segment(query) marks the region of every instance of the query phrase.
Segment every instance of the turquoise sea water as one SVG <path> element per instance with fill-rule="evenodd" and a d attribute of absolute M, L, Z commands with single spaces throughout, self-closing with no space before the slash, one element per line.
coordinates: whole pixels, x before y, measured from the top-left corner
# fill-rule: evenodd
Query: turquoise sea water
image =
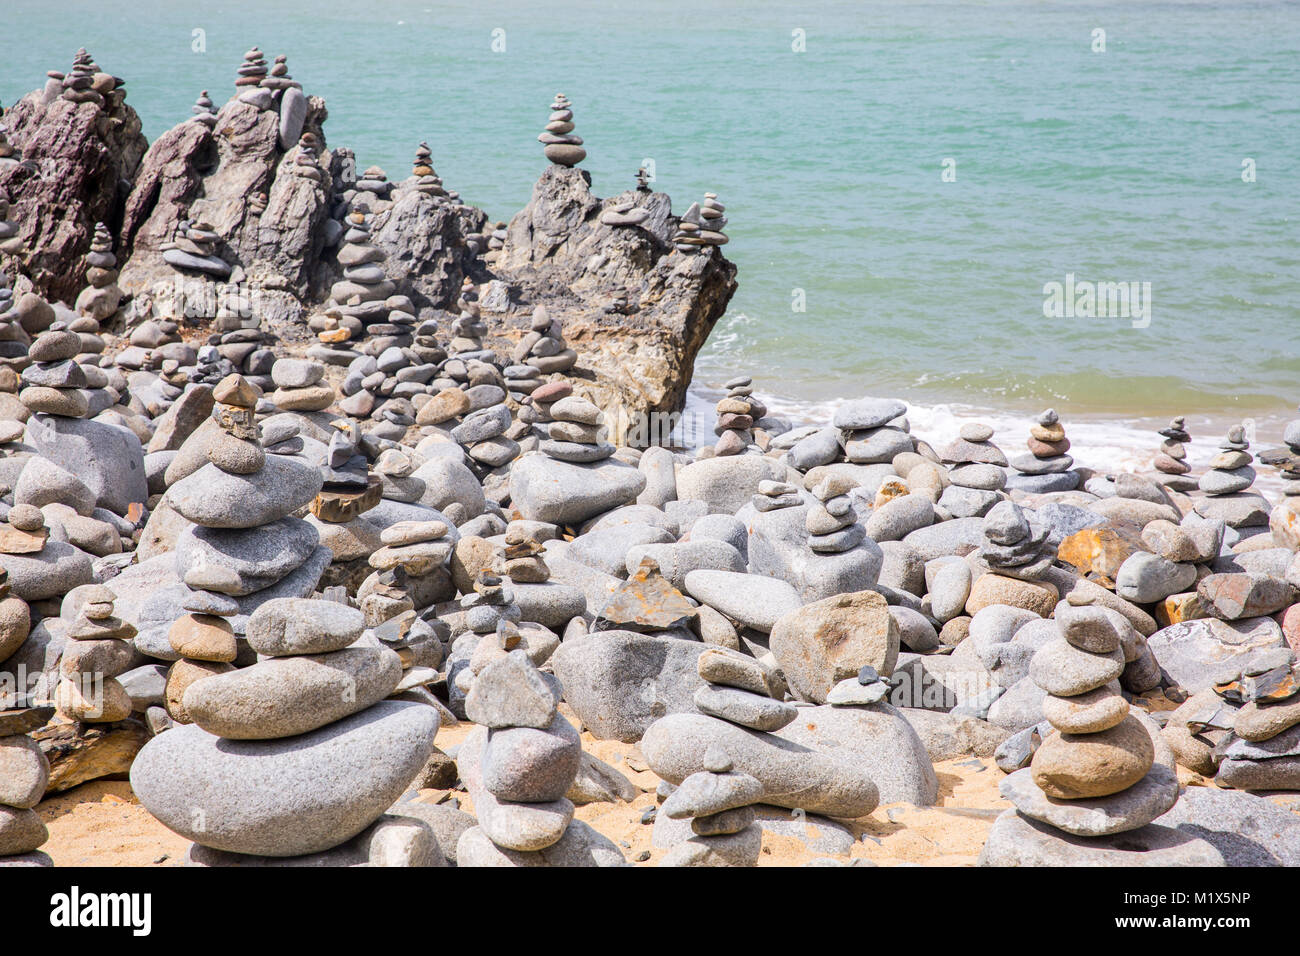
<path fill-rule="evenodd" d="M 415 0 L 252 2 L 5 0 L 0 100 L 10 104 L 85 44 L 103 68 L 123 77 L 150 139 L 187 116 L 200 88 L 224 102 L 245 48 L 288 54 L 291 74 L 329 103 L 328 140 L 403 179 L 418 141 L 428 140 L 443 181 L 499 220 L 525 203 L 545 162 L 536 139 L 557 89 L 573 100 L 595 192 L 606 196 L 627 188 L 645 158 L 679 210 L 712 190 L 726 203 L 741 287 L 696 368 L 705 385 L 748 370 L 762 393 L 802 406 L 860 393 L 896 393 L 919 404 L 956 403 L 1020 414 L 1052 403 L 1068 418 L 1133 419 L 1184 412 L 1216 422 L 1248 415 L 1275 421 L 1300 398 L 1300 4 L 1266 2 L 876 3 L 694 2 L 487 2 L 454 6 Z M 1043 287 L 1071 272 L 1080 280 L 1151 283 L 1150 325 L 1114 318 L 1044 318 Z M 206 53 L 191 50 L 195 29 L 205 31 Z M 1245 159 L 1255 161 L 1256 182 L 1241 180 Z M 1105 30 L 1106 52 L 1093 52 L 1095 29 Z M 942 181 L 945 159 L 955 160 L 956 181 Z M 496 29 L 504 30 L 505 52 L 492 51 Z M 807 311 L 791 310 L 801 289 Z"/>

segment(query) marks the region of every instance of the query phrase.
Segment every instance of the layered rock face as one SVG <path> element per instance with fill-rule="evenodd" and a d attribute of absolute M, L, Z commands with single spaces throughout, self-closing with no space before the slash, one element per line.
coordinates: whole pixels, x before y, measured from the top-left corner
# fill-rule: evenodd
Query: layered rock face
<path fill-rule="evenodd" d="M 291 78 L 283 55 L 271 65 L 256 46 L 245 54 L 227 103 L 201 92 L 189 117 L 148 145 L 118 79 L 102 72 L 82 50 L 69 77 L 54 73 L 44 90 L 32 93 L 5 116 L 13 154 L 0 168 L 0 193 L 13 197 L 12 220 L 23 225 L 0 252 L 15 260 L 10 272 L 31 274 L 37 293 L 71 303 L 93 276 L 86 271 L 111 248 L 121 312 L 104 302 L 97 319 L 131 327 L 148 320 L 204 325 L 237 314 L 286 341 L 306 341 L 313 330 L 307 319 L 324 303 L 337 324 L 371 304 L 365 293 L 338 297 L 357 271 L 345 239 L 363 221 L 376 255 L 363 271 L 397 300 L 412 329 L 419 322 L 449 327 L 465 285 L 477 287 L 484 348 L 505 359 L 528 337 L 540 308 L 564 332 L 559 357 L 529 348 L 529 366 L 567 356 L 577 361 L 541 374 L 566 371 L 591 384 L 588 395 L 610 414 L 611 438 L 621 444 L 643 414 L 680 411 L 698 352 L 736 289 L 736 268 L 721 255 L 723 207 L 711 196 L 674 217 L 670 198 L 645 182 L 607 200 L 592 194 L 590 174 L 576 167 L 585 154 L 567 101 L 558 96 L 542 139 L 548 164 L 528 204 L 507 225 L 462 202 L 433 172 L 432 152 L 422 144 L 408 179 L 394 183 L 376 166 L 358 176 L 356 156 L 348 149 L 325 147 L 326 104 Z M 105 224 L 93 248 L 96 222 Z"/>
<path fill-rule="evenodd" d="M 120 80 L 93 69 L 88 90 L 63 89 L 62 75 L 52 74 L 45 88 L 28 94 L 4 114 L 8 138 L 24 158 L 22 163 L 0 164 L 0 193 L 7 193 L 13 201 L 8 218 L 19 223 L 23 249 L 14 256 L 20 271 L 32 277 L 36 292 L 48 298 L 73 302 L 87 283 L 85 255 L 90 252 L 97 222 L 113 225 L 121 219 L 124 185 L 135 180 L 148 144 L 141 132 L 141 118 L 125 102 Z M 95 66 L 86 62 L 82 71 Z"/>
<path fill-rule="evenodd" d="M 581 356 L 578 369 L 592 379 L 600 405 L 614 415 L 675 411 L 682 407 L 696 356 L 737 288 L 736 268 L 715 249 L 689 255 L 674 251 L 672 240 L 676 227 L 668 195 L 630 190 L 605 201 L 592 194 L 589 174 L 577 168 L 552 164 L 544 171 L 527 206 L 512 218 L 503 247 L 492 269 L 510 288 L 510 300 L 542 305 L 563 319 L 565 337 Z M 601 219 L 605 209 L 630 203 L 649 212 L 635 227 L 608 224 Z M 520 309 L 504 316 L 507 327 L 527 331 L 531 312 Z M 616 438 L 623 438 L 627 430 L 627 422 L 610 422 Z"/>

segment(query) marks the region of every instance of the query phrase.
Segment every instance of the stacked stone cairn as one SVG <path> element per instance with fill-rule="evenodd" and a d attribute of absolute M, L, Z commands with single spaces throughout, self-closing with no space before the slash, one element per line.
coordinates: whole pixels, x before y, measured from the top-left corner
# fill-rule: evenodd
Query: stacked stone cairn
<path fill-rule="evenodd" d="M 312 131 L 303 131 L 297 141 L 298 149 L 288 170 L 294 175 L 309 179 L 323 187 L 327 184 L 327 172 L 320 166 L 320 140 Z M 264 194 L 260 193 L 250 198 L 250 204 L 259 205 L 264 212 L 267 199 Z"/>
<path fill-rule="evenodd" d="M 700 866 L 756 866 L 761 852 L 762 830 L 756 823 L 752 804 L 762 801 L 763 789 L 761 783 L 749 774 L 735 771 L 732 760 L 723 748 L 713 744 L 705 754 L 703 769 L 685 778 L 662 803 L 656 816 L 656 835 L 661 840 L 668 840 L 668 827 L 660 827 L 659 820 L 690 821 L 689 834 L 682 832 L 680 842 L 674 843 L 658 865 L 665 867 Z"/>
<path fill-rule="evenodd" d="M 523 614 L 514 600 L 514 592 L 493 569 L 483 569 L 476 575 L 472 593 L 466 594 L 460 599 L 466 630 L 457 640 L 473 634 L 469 642 L 473 645 L 466 660 L 453 644 L 453 656 L 464 661 L 463 667 L 449 667 L 448 676 L 452 684 L 450 698 L 453 710 L 463 706 L 479 674 L 487 664 L 506 653 L 524 646 L 517 624 Z"/>
<path fill-rule="evenodd" d="M 135 657 L 135 648 L 131 642 L 137 632 L 133 625 L 120 619 L 114 612 L 115 593 L 101 585 L 92 585 L 75 592 L 81 607 L 65 634 L 67 642 L 60 664 L 60 680 L 55 690 L 55 704 L 59 714 L 69 719 L 89 723 L 111 723 L 123 720 L 132 713 L 130 696 L 116 678 L 130 669 Z"/>
<path fill-rule="evenodd" d="M 231 266 L 216 254 L 216 246 L 220 238 L 209 223 L 201 220 L 195 221 L 185 220 L 180 223 L 178 236 L 172 241 L 164 244 L 162 248 L 162 258 L 179 271 L 195 271 L 221 279 L 228 278 L 232 271 Z"/>
<path fill-rule="evenodd" d="M 1229 665 L 1215 679 L 1213 691 L 1222 707 L 1219 716 L 1224 712 L 1231 714 L 1231 734 L 1218 736 L 1211 757 L 1217 766 L 1216 782 L 1222 786 L 1248 790 L 1300 790 L 1300 675 L 1296 671 L 1295 654 L 1289 646 L 1255 650 L 1243 666 L 1239 661 Z M 1211 726 L 1222 722 L 1194 715 L 1193 719 Z"/>
<path fill-rule="evenodd" d="M 413 610 L 419 611 L 445 598 L 450 587 L 450 576 L 446 566 L 457 539 L 446 522 L 438 520 L 402 521 L 385 528 L 380 535 L 381 547 L 370 555 L 369 564 L 377 573 L 357 590 L 369 621 L 375 621 L 382 614 L 401 607 L 406 602 L 378 601 L 365 602 L 372 589 L 385 574 L 405 593 Z"/>
<path fill-rule="evenodd" d="M 62 79 L 62 98 L 74 103 L 93 103 L 103 108 L 106 104 L 104 93 L 113 89 L 115 84 L 110 82 L 105 90 L 105 83 L 96 84 L 98 68 L 91 57 L 84 48 L 80 48 L 75 55 L 72 71 Z"/>
<path fill-rule="evenodd" d="M 104 223 L 98 222 L 95 227 L 89 252 L 85 258 L 87 268 L 86 277 L 90 285 L 78 295 L 75 306 L 77 312 L 90 317 L 98 323 L 108 320 L 117 313 L 123 293 L 116 283 L 118 275 L 116 258 L 113 252 L 111 235 Z"/>
<path fill-rule="evenodd" d="M 217 121 L 217 110 L 207 90 L 202 90 L 192 109 L 192 115 L 189 121 L 201 124 L 210 129 L 215 129 Z"/>
<path fill-rule="evenodd" d="M 5 110 L 0 106 L 0 171 L 18 165 L 21 160 L 21 155 L 16 148 L 8 139 L 8 131 L 4 120 Z M 4 234 L 4 229 L 0 226 L 0 243 L 12 237 Z M 4 221 L 7 216 L 7 208 L 0 211 L 0 221 Z M 4 245 L 0 245 L 1 251 Z"/>
<path fill-rule="evenodd" d="M 15 255 L 21 253 L 24 245 L 23 240 L 19 232 L 20 227 L 17 221 L 9 219 L 11 208 L 11 202 L 7 194 L 0 190 L 0 254 Z M 0 314 L 7 310 L 10 303 L 6 301 L 0 301 Z M 9 290 L 7 277 L 0 279 L 0 285 Z M 0 127 L 0 146 L 5 145 L 3 141 L 3 127 Z M 0 169 L 5 161 L 0 157 Z M 13 294 L 10 290 L 10 300 Z"/>
<path fill-rule="evenodd" d="M 969 423 L 962 426 L 958 437 L 940 453 L 943 462 L 949 466 L 948 478 L 950 482 L 937 504 L 949 514 L 958 518 L 983 516 L 1006 496 L 1001 492 L 1008 482 L 1005 470 L 1008 463 L 1005 455 L 992 441 L 993 429 L 984 423 Z"/>
<path fill-rule="evenodd" d="M 573 820 L 575 805 L 566 796 L 582 768 L 583 754 L 579 732 L 558 713 L 559 687 L 538 671 L 523 650 L 503 651 L 482 668 L 466 700 L 466 713 L 478 726 L 467 736 L 456 757 L 460 775 L 469 791 L 478 823 L 460 836 L 457 847 L 458 866 L 620 866 L 626 861 L 613 843 L 582 822 Z"/>
<path fill-rule="evenodd" d="M 461 423 L 450 430 L 451 437 L 462 446 L 469 457 L 485 469 L 497 468 L 506 464 L 518 456 L 520 449 L 519 444 L 505 435 L 512 425 L 510 409 L 506 404 L 501 403 L 472 412 L 465 416 Z"/>
<path fill-rule="evenodd" d="M 756 777 L 736 769 L 723 741 L 728 733 L 718 733 L 705 748 L 699 769 L 686 775 L 676 786 L 666 780 L 659 792 L 667 795 L 656 814 L 652 840 L 654 846 L 668 849 L 659 866 L 756 866 L 761 850 L 762 832 L 755 822 L 754 804 L 763 802 L 764 787 Z M 785 688 L 761 662 L 735 651 L 715 646 L 698 655 L 697 674 L 706 683 L 694 693 L 695 708 L 706 717 L 724 722 L 720 728 L 737 727 L 759 739 L 790 724 L 798 716 L 794 705 L 779 700 Z"/>
<path fill-rule="evenodd" d="M 714 446 L 714 455 L 719 456 L 729 456 L 744 453 L 754 442 L 753 424 L 766 414 L 766 408 L 752 394 L 752 379 L 746 375 L 728 380 L 724 385 L 728 393 L 714 406 L 718 416 L 714 431 L 718 439 Z"/>
<path fill-rule="evenodd" d="M 29 623 L 26 604 L 20 610 L 18 603 L 60 599 L 70 588 L 92 582 L 93 573 L 89 556 L 67 540 L 54 540 L 45 524 L 44 506 L 56 511 L 67 533 L 72 517 L 91 514 L 94 494 L 73 475 L 42 459 L 33 459 L 38 465 L 28 464 L 13 493 L 14 503 L 0 529 L 0 567 L 4 572 L 0 588 L 7 596 L 0 600 L 0 612 L 6 616 L 6 626 L 0 636 L 0 651 L 14 652 L 27 638 Z M 76 510 L 66 505 L 66 501 L 75 502 Z"/>
<path fill-rule="evenodd" d="M 1270 526 L 1275 543 L 1300 551 L 1300 418 L 1290 422 L 1286 425 L 1283 436 L 1284 448 L 1268 454 L 1271 461 L 1279 467 L 1282 480 L 1283 500 L 1271 511 Z M 0 300 L 0 314 L 5 305 Z"/>
<path fill-rule="evenodd" d="M 355 188 L 359 191 L 371 194 L 380 199 L 387 199 L 394 186 L 388 181 L 385 171 L 377 166 L 370 166 L 365 170 L 355 184 Z"/>
<path fill-rule="evenodd" d="M 23 386 L 18 399 L 33 413 L 53 415 L 65 418 L 85 418 L 90 408 L 85 390 L 88 385 L 86 373 L 74 359 L 82 350 L 80 337 L 74 332 L 52 327 L 33 341 L 28 353 L 31 363 L 22 373 Z"/>
<path fill-rule="evenodd" d="M 261 82 L 269 75 L 264 54 L 255 46 L 244 54 L 243 61 L 238 69 L 235 83 L 239 100 L 262 109 L 268 109 L 271 104 L 271 94 L 260 90 Z"/>
<path fill-rule="evenodd" d="M 449 199 L 449 195 L 433 167 L 431 162 L 432 156 L 431 150 L 427 142 L 421 142 L 417 149 L 413 165 L 412 176 L 416 179 L 415 190 L 437 200 Z"/>
<path fill-rule="evenodd" d="M 1220 446 L 1220 452 L 1209 462 L 1209 470 L 1201 476 L 1197 487 L 1207 495 L 1217 496 L 1243 492 L 1250 488 L 1256 477 L 1255 469 L 1251 465 L 1253 458 L 1249 451 L 1244 425 L 1236 425 L 1231 427 L 1225 440 Z"/>
<path fill-rule="evenodd" d="M 49 856 L 38 851 L 48 838 L 48 830 L 34 809 L 45 794 L 49 776 L 49 764 L 39 745 L 28 735 L 46 724 L 54 711 L 51 707 L 33 704 L 31 700 L 0 690 L 0 821 L 0 867 L 17 866 L 53 866 Z M 0 648 L 0 660 L 6 655 Z"/>
<path fill-rule="evenodd" d="M 276 57 L 268 75 L 261 80 L 259 84 L 261 88 L 282 92 L 291 89 L 301 89 L 301 84 L 293 80 L 289 74 L 287 66 L 287 55 L 281 54 Z"/>
<path fill-rule="evenodd" d="M 816 501 L 809 506 L 805 518 L 805 529 L 808 534 L 808 546 L 815 554 L 837 554 L 849 551 L 861 544 L 866 536 L 865 529 L 859 522 L 849 493 L 851 482 L 833 475 L 824 479 L 811 490 Z"/>
<path fill-rule="evenodd" d="M 167 494 L 171 508 L 193 524 L 177 536 L 175 551 L 178 576 L 191 591 L 182 604 L 191 613 L 177 620 L 168 635 L 173 653 L 209 667 L 234 662 L 239 650 L 232 625 L 222 619 L 245 615 L 272 598 L 312 593 L 333 552 L 320 545 L 317 529 L 293 514 L 313 502 L 323 483 L 322 471 L 292 454 L 266 454 L 255 413 L 261 391 L 237 374 L 223 379 L 213 391 L 215 427 L 206 448 L 207 463 L 171 484 Z M 183 722 L 171 708 L 182 700 L 172 687 L 175 670 L 169 680 L 169 714 Z M 267 436 L 291 445 L 295 434 Z"/>
<path fill-rule="evenodd" d="M 572 394 L 573 390 L 571 383 L 564 380 L 555 380 L 531 389 L 528 395 L 516 399 L 520 404 L 517 423 L 529 429 L 521 438 L 521 451 L 538 450 L 540 440 L 546 438 L 546 428 L 552 420 L 549 411 L 551 404 Z"/>
<path fill-rule="evenodd" d="M 639 167 L 636 176 L 636 191 L 646 193 L 652 192 L 650 176 L 649 172 L 643 167 Z"/>
<path fill-rule="evenodd" d="M 351 521 L 377 505 L 383 496 L 383 480 L 369 475 L 368 460 L 361 447 L 362 436 L 359 424 L 352 419 L 339 419 L 334 422 L 321 471 L 323 484 L 320 491 L 312 501 L 311 510 L 320 520 L 338 523 Z"/>
<path fill-rule="evenodd" d="M 1256 475 L 1244 424 L 1231 427 L 1217 454 L 1210 460 L 1208 470 L 1202 474 L 1198 482 L 1199 490 L 1205 494 L 1194 505 L 1196 513 L 1204 518 L 1225 520 L 1229 527 L 1236 529 L 1268 526 L 1270 518 L 1270 504 L 1264 497 L 1251 489 Z"/>
<path fill-rule="evenodd" d="M 269 397 L 270 401 L 283 411 L 311 412 L 324 410 L 334 403 L 335 395 L 334 388 L 324 381 L 325 365 L 306 359 L 280 358 L 275 361 L 271 369 L 271 378 L 277 388 Z"/>
<path fill-rule="evenodd" d="M 459 313 L 453 321 L 451 328 L 452 337 L 448 345 L 449 353 L 465 360 L 469 355 L 480 356 L 484 351 L 483 337 L 487 334 L 487 326 L 481 319 L 481 313 L 476 288 L 472 278 L 465 276 L 457 303 Z"/>
<path fill-rule="evenodd" d="M 586 151 L 582 148 L 583 138 L 573 133 L 574 127 L 572 106 L 563 93 L 558 93 L 550 107 L 552 111 L 545 130 L 538 137 L 538 141 L 544 144 L 544 156 L 554 164 L 566 167 L 574 167 L 586 158 Z"/>
<path fill-rule="evenodd" d="M 1170 488 L 1181 491 L 1189 491 L 1197 488 L 1197 481 L 1189 477 L 1190 467 L 1186 462 L 1187 454 L 1186 446 L 1192 439 L 1185 426 L 1185 417 L 1179 416 L 1172 419 L 1167 427 L 1157 432 L 1163 439 L 1153 464 L 1159 476 L 1156 480 Z"/>
<path fill-rule="evenodd" d="M 724 215 L 725 208 L 714 193 L 706 193 L 702 203 L 693 203 L 682 216 L 672 240 L 675 247 L 678 251 L 686 253 L 696 253 L 708 247 L 725 245 L 730 240 L 722 231 L 728 221 Z"/>
<path fill-rule="evenodd" d="M 1130 710 L 1117 682 L 1126 665 L 1124 646 L 1133 630 L 1121 614 L 1072 595 L 1056 609 L 1057 637 L 1040 647 L 1030 662 L 1029 676 L 1046 694 L 1042 713 L 1054 730 L 1035 751 L 1029 766 L 1013 773 L 1000 783 L 1001 795 L 1016 806 L 995 820 L 981 857 L 981 865 L 1106 865 L 1110 866 L 1223 865 L 1218 851 L 1203 841 L 1152 822 L 1176 803 L 1180 788 L 1173 767 L 1157 760 L 1152 734 Z"/>
<path fill-rule="evenodd" d="M 544 410 L 551 422 L 547 427 L 548 438 L 540 443 L 539 450 L 549 458 L 570 463 L 591 463 L 605 460 L 615 453 L 614 445 L 604 440 L 604 417 L 597 406 L 585 399 L 571 395 L 553 402 Z"/>
<path fill-rule="evenodd" d="M 1027 512 L 1014 502 L 1002 500 L 987 512 L 983 519 L 982 532 L 983 538 L 979 553 L 979 564 L 991 573 L 1030 582 L 1042 580 L 1053 566 L 1056 554 L 1048 539 L 1050 527 L 1041 523 L 1034 512 Z"/>
<path fill-rule="evenodd" d="M 540 375 L 569 372 L 577 362 L 577 352 L 568 346 L 562 334 L 560 319 L 552 319 L 544 306 L 539 305 L 534 309 L 530 330 L 515 347 L 512 357 L 515 362 L 529 367 L 534 371 L 530 378 Z"/>
<path fill-rule="evenodd" d="M 504 572 L 513 584 L 544 584 L 549 580 L 550 572 L 543 558 L 544 548 L 539 540 L 518 524 L 507 527 L 504 542 Z"/>
<path fill-rule="evenodd" d="M 184 690 L 182 706 L 193 722 L 154 737 L 139 753 L 131 769 L 131 786 L 143 805 L 168 828 L 193 841 L 186 860 L 193 865 L 355 865 L 422 866 L 443 864 L 432 833 L 422 821 L 384 815 L 429 759 L 439 722 L 437 709 L 420 703 L 385 700 L 397 688 L 403 672 L 398 653 L 363 635 L 365 624 L 361 612 L 334 601 L 286 598 L 265 602 L 247 621 L 247 642 L 260 658 L 250 666 L 197 679 Z"/>
<path fill-rule="evenodd" d="M 1008 483 L 1010 487 L 1033 493 L 1043 493 L 1075 490 L 1079 483 L 1079 474 L 1071 470 L 1075 461 L 1068 453 L 1070 442 L 1055 410 L 1049 408 L 1040 414 L 1031 429 L 1027 445 L 1029 453 L 1018 456 L 1011 461 L 1009 466 L 1019 473 Z"/>

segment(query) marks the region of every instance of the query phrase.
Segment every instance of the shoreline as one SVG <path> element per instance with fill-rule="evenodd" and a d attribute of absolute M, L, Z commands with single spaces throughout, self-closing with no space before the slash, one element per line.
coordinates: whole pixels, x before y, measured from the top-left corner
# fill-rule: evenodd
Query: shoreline
<path fill-rule="evenodd" d="M 1104 473 L 1150 473 L 1162 439 L 1156 432 L 1168 425 L 1169 418 L 1147 413 L 1133 418 L 1096 412 L 1072 415 L 1065 406 L 1054 406 L 1070 432 L 1076 465 Z M 907 416 L 914 434 L 937 447 L 955 439 L 962 425 L 974 422 L 986 423 L 994 429 L 993 442 L 1005 448 L 1022 447 L 1037 416 L 1043 409 L 1002 409 L 958 401 L 928 404 L 897 396 L 908 405 Z M 1205 470 L 1231 426 L 1253 421 L 1254 433 L 1247 432 L 1253 452 L 1282 447 L 1282 432 L 1295 413 L 1252 419 L 1198 414 L 1185 416 L 1193 441 L 1187 444 L 1188 462 L 1196 472 Z M 829 424 L 836 409 L 860 396 L 851 395 L 828 401 L 807 401 L 774 395 L 763 389 L 763 380 L 755 378 L 755 392 L 767 401 L 770 415 L 787 420 L 793 427 Z M 695 423 L 695 430 L 684 432 L 690 439 L 683 444 L 692 451 L 713 442 L 713 406 L 726 392 L 721 387 L 700 383 L 697 375 L 688 389 L 683 417 Z M 1261 464 L 1253 487 L 1274 499 L 1280 496 L 1282 481 L 1276 468 Z"/>

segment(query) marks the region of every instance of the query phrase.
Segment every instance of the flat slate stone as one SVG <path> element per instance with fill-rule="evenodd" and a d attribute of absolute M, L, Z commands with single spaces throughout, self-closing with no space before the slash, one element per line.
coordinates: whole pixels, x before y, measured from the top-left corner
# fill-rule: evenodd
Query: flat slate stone
<path fill-rule="evenodd" d="M 383 700 L 367 710 L 305 735 L 273 741 L 227 741 L 190 724 L 176 727 L 152 739 L 136 757 L 130 773 L 131 787 L 148 810 L 174 832 L 215 849 L 269 856 L 288 856 L 319 852 L 347 841 L 376 820 L 403 792 L 430 755 L 438 722 L 437 711 L 425 705 Z"/>
<path fill-rule="evenodd" d="M 1173 807 L 1155 821 L 1158 825 L 1173 827 L 1212 844 L 1223 856 L 1228 866 L 1300 866 L 1300 815 L 1257 795 L 1214 787 L 1187 787 Z"/>
<path fill-rule="evenodd" d="M 318 546 L 319 535 L 314 526 L 299 518 L 286 517 L 267 525 L 248 529 L 209 528 L 198 525 L 188 526 L 177 538 L 176 553 L 178 572 L 187 585 L 193 588 L 236 596 L 244 596 L 269 587 L 285 577 L 304 562 Z"/>

